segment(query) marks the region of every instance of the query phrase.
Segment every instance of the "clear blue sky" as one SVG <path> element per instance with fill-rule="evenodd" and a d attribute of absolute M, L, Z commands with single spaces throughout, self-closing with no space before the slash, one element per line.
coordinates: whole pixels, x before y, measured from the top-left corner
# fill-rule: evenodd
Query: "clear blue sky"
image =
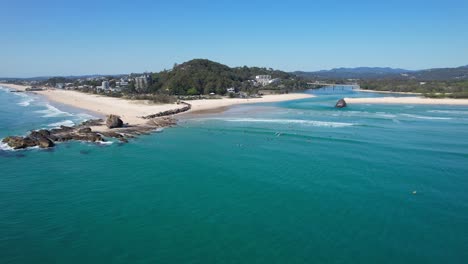
<path fill-rule="evenodd" d="M 308 71 L 338 67 L 373 66 L 385 66 L 415 69 L 468 65 L 468 0 L 420 1 L 312 1 L 264 1 L 248 0 L 186 1 L 182 0 L 164 1 L 120 1 L 78 0 L 74 1 L 0 0 L 1 13 L 0 34 L 0 76 L 20 77 L 54 75 L 106 74 L 151 71 L 157 71 L 194 58 L 206 58 L 232 66 L 263 66 L 290 71 L 297 70 Z"/>

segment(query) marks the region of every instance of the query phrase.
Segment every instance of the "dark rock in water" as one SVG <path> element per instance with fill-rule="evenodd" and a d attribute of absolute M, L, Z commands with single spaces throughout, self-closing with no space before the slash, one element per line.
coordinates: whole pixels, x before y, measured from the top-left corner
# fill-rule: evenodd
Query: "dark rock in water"
<path fill-rule="evenodd" d="M 76 129 L 74 127 L 60 126 L 60 128 L 51 129 L 50 132 L 52 134 L 64 133 L 68 132 L 72 132 Z"/>
<path fill-rule="evenodd" d="M 49 139 L 44 137 L 37 140 L 37 145 L 41 148 L 49 148 L 54 146 L 55 144 Z"/>
<path fill-rule="evenodd" d="M 119 141 L 122 143 L 128 143 L 128 140 L 126 138 L 122 137 L 118 139 L 120 140 Z"/>
<path fill-rule="evenodd" d="M 121 128 L 123 126 L 123 122 L 118 115 L 110 115 L 106 121 L 106 125 L 110 128 L 120 128 L 122 129 L 112 131 L 94 132 L 88 125 L 102 125 L 103 120 L 92 120 L 73 127 L 63 126 L 49 130 L 41 129 L 43 130 L 31 131 L 26 137 L 18 136 L 10 136 L 3 139 L 2 142 L 14 149 L 22 149 L 32 147 L 39 147 L 45 149 L 51 148 L 58 142 L 64 142 L 72 140 L 75 140 L 91 142 L 106 142 L 105 136 L 117 139 L 122 143 L 127 143 L 129 138 L 132 138 L 138 135 L 147 134 L 155 131 L 156 129 L 176 125 L 176 120 L 171 117 L 150 118 L 145 125 Z M 186 107 L 191 107 L 187 103 Z"/>
<path fill-rule="evenodd" d="M 115 115 L 109 115 L 106 121 L 106 126 L 109 128 L 119 128 L 123 126 L 123 121 L 121 120 L 119 116 Z"/>
<path fill-rule="evenodd" d="M 98 126 L 103 124 L 101 123 L 105 122 L 101 119 L 91 119 L 93 120 L 88 120 L 81 123 L 80 126 Z"/>
<path fill-rule="evenodd" d="M 105 132 L 101 132 L 102 135 L 106 137 L 119 138 L 123 138 L 123 135 L 119 133 L 112 131 L 107 131 Z"/>
<path fill-rule="evenodd" d="M 27 148 L 31 143 L 31 139 L 24 138 L 19 136 L 10 136 L 3 139 L 2 142 L 8 144 L 11 148 L 16 149 L 20 149 Z"/>
<path fill-rule="evenodd" d="M 73 136 L 70 134 L 57 134 L 53 136 L 51 136 L 52 141 L 53 140 L 59 142 L 63 142 L 68 141 L 73 139 Z"/>
<path fill-rule="evenodd" d="M 91 133 L 92 131 L 92 129 L 88 127 L 86 127 L 82 128 L 78 129 L 78 131 L 76 132 L 81 133 Z"/>
<path fill-rule="evenodd" d="M 91 153 L 91 151 L 87 150 L 80 150 L 80 154 L 87 155 Z"/>
<path fill-rule="evenodd" d="M 97 133 L 93 132 L 85 134 L 75 134 L 71 135 L 72 139 L 75 140 L 83 141 L 96 142 L 103 142 L 105 141 L 101 135 Z"/>
<path fill-rule="evenodd" d="M 2 140 L 2 142 L 8 144 L 11 148 L 16 149 L 23 149 L 25 148 L 38 146 L 41 148 L 46 148 L 53 147 L 54 145 L 53 141 L 47 137 L 37 131 L 32 131 L 28 137 L 13 136 L 7 137 Z"/>
<path fill-rule="evenodd" d="M 337 108 L 343 108 L 347 106 L 347 104 L 345 100 L 344 99 L 340 99 L 340 101 L 339 99 L 335 106 Z"/>

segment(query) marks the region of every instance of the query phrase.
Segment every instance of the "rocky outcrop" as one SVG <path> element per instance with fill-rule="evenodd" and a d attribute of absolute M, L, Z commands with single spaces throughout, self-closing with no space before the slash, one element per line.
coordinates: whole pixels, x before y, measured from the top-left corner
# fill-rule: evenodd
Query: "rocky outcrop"
<path fill-rule="evenodd" d="M 76 140 L 92 142 L 101 142 L 105 141 L 102 135 L 96 132 L 94 132 L 88 127 L 83 128 L 79 126 L 73 127 L 62 126 L 59 128 L 48 130 L 42 130 L 34 131 L 30 132 L 27 136 L 23 137 L 19 136 L 11 136 L 5 138 L 1 141 L 14 149 L 22 149 L 26 148 L 31 147 L 49 148 L 55 146 L 55 142 L 64 142 L 72 140 Z"/>
<path fill-rule="evenodd" d="M 104 120 L 100 119 L 90 119 L 92 120 L 88 120 L 81 123 L 80 126 L 99 126 L 103 124 Z"/>
<path fill-rule="evenodd" d="M 171 110 L 169 110 L 146 116 L 141 117 L 144 119 L 152 119 L 158 117 L 168 116 L 173 115 L 180 113 L 185 112 L 191 109 L 191 104 L 183 102 L 180 102 L 180 104 L 186 105 L 183 107 Z"/>
<path fill-rule="evenodd" d="M 335 108 L 343 108 L 347 106 L 347 104 L 345 100 L 343 99 L 339 99 L 341 100 L 338 100 L 335 106 Z"/>
<path fill-rule="evenodd" d="M 9 146 L 14 149 L 23 149 L 25 148 L 38 146 L 41 148 L 46 148 L 53 147 L 54 145 L 53 141 L 49 138 L 42 135 L 38 136 L 36 131 L 34 131 L 29 135 L 25 137 L 15 136 L 6 137 L 1 141 Z"/>
<path fill-rule="evenodd" d="M 151 118 L 146 125 L 116 128 L 116 130 L 100 132 L 93 131 L 92 128 L 86 125 L 94 125 L 98 124 L 102 125 L 103 120 L 90 120 L 73 127 L 63 126 L 49 130 L 41 129 L 43 130 L 31 131 L 26 137 L 16 136 L 10 136 L 3 139 L 2 142 L 14 149 L 22 149 L 32 147 L 49 148 L 54 146 L 58 142 L 64 142 L 74 140 L 90 142 L 105 142 L 107 138 L 114 138 L 124 143 L 128 142 L 128 139 L 137 136 L 137 135 L 148 134 L 159 128 L 176 125 L 176 121 L 173 117 Z M 123 126 L 123 123 L 121 119 L 117 117 L 121 121 Z"/>
<path fill-rule="evenodd" d="M 14 149 L 21 149 L 29 147 L 35 146 L 31 140 L 29 139 L 17 136 L 10 136 L 3 139 L 2 142 L 7 144 L 9 146 Z"/>
<path fill-rule="evenodd" d="M 118 128 L 123 127 L 123 122 L 120 118 L 120 116 L 114 115 L 113 116 L 112 114 L 107 117 L 106 124 L 107 127 L 112 129 L 113 128 Z"/>

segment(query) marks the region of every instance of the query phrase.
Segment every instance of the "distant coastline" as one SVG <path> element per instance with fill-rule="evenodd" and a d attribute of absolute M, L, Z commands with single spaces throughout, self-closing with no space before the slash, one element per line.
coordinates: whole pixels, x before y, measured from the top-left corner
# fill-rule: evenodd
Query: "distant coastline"
<path fill-rule="evenodd" d="M 88 94 L 81 92 L 66 90 L 52 89 L 41 91 L 33 91 L 32 93 L 44 96 L 50 101 L 55 102 L 96 113 L 101 116 L 105 116 L 113 114 L 119 115 L 125 123 L 131 126 L 145 126 L 149 120 L 142 117 L 156 114 L 162 112 L 174 110 L 174 111 L 185 106 L 182 104 L 157 104 L 144 100 L 130 100 L 99 95 Z M 288 93 L 290 94 L 265 95 L 260 98 L 250 98 L 246 99 L 238 98 L 233 98 L 190 100 L 191 108 L 187 113 L 199 114 L 217 112 L 224 110 L 233 105 L 259 103 L 277 102 L 295 100 L 315 97 L 314 95 L 303 93 Z M 0 83 L 0 86 L 11 88 L 20 91 L 26 91 L 27 86 L 4 83 Z M 93 131 L 108 131 L 108 127 L 102 126 L 100 127 L 93 127 Z"/>

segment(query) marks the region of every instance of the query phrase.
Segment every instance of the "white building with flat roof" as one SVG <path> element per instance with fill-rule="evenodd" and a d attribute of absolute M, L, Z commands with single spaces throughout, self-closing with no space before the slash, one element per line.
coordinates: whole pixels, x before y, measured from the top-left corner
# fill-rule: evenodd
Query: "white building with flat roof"
<path fill-rule="evenodd" d="M 102 89 L 109 89 L 109 81 L 103 81 L 102 84 L 101 88 L 102 86 Z"/>
<path fill-rule="evenodd" d="M 271 75 L 257 75 L 255 78 L 256 82 L 262 85 L 263 86 L 264 86 L 270 83 L 271 79 Z"/>

